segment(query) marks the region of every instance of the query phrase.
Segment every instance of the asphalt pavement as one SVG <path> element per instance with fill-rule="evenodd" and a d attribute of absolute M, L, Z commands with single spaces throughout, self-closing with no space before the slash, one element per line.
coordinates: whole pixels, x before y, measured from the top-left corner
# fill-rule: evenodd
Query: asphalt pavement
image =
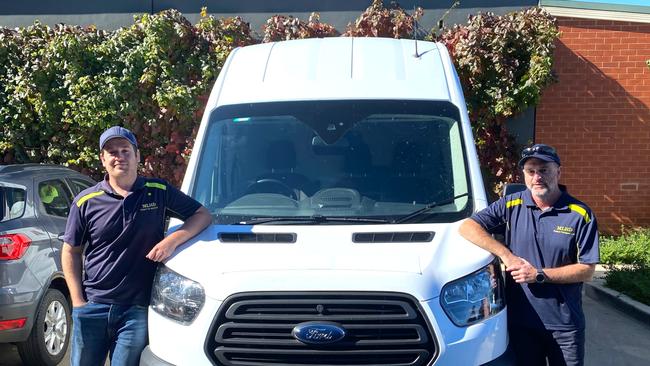
<path fill-rule="evenodd" d="M 623 366 L 650 365 L 650 307 L 634 300 L 625 295 L 604 286 L 604 269 L 599 265 L 593 281 L 585 284 L 585 293 L 583 297 L 583 305 L 587 322 L 586 335 L 586 356 L 585 365 L 608 366 Z"/>
<path fill-rule="evenodd" d="M 604 366 L 633 366 L 650 365 L 650 325 L 644 323 L 616 308 L 609 303 L 596 300 L 590 296 L 583 296 L 583 304 L 586 315 L 587 326 L 586 331 L 586 355 L 585 365 Z"/>

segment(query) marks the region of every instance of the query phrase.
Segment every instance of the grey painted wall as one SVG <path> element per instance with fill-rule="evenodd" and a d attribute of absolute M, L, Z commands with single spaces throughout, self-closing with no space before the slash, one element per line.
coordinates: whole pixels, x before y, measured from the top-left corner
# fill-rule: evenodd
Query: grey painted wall
<path fill-rule="evenodd" d="M 254 30 L 261 34 L 261 25 L 271 16 L 277 14 L 292 15 L 306 20 L 311 12 L 315 11 L 321 13 L 321 21 L 332 24 L 340 31 L 344 31 L 347 24 L 355 20 L 366 7 L 370 6 L 371 0 L 205 0 L 63 0 L 38 0 L 32 1 L 0 0 L 0 26 L 13 27 L 30 25 L 37 19 L 43 23 L 51 25 L 61 23 L 84 25 L 93 24 L 102 29 L 114 29 L 132 24 L 134 14 L 153 13 L 170 8 L 178 8 L 192 23 L 197 20 L 201 7 L 206 6 L 209 13 L 218 17 L 239 15 L 249 22 Z M 460 6 L 450 12 L 446 19 L 448 24 L 464 23 L 469 14 L 475 14 L 480 11 L 491 11 L 498 14 L 504 14 L 508 12 L 537 5 L 538 0 L 461 0 Z M 422 27 L 427 30 L 434 26 L 451 5 L 454 0 L 438 0 L 420 1 L 407 0 L 398 2 L 405 9 L 414 9 L 417 5 L 425 9 L 424 15 L 420 22 Z M 387 5 L 391 1 L 383 1 Z"/>

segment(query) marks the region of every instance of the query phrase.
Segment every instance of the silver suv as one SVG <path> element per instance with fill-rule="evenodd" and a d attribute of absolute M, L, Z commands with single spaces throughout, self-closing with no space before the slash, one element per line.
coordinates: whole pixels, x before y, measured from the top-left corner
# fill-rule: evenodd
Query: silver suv
<path fill-rule="evenodd" d="M 91 178 L 64 167 L 53 165 L 24 164 L 0 166 L 0 343 L 16 343 L 24 365 L 56 365 L 61 361 L 67 350 L 71 328 L 70 301 L 61 266 L 60 253 L 69 208 L 74 196 L 82 190 L 95 184 Z"/>

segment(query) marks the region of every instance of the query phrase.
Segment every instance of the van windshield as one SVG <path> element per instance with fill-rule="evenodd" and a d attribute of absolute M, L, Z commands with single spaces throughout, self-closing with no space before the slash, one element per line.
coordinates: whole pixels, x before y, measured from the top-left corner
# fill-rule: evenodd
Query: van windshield
<path fill-rule="evenodd" d="M 472 211 L 468 177 L 458 108 L 449 102 L 373 100 L 346 100 L 342 101 L 296 101 L 223 106 L 212 111 L 198 162 L 196 178 L 191 188 L 191 195 L 211 211 L 217 223 L 229 224 L 263 218 L 335 218 L 336 224 L 364 222 L 344 219 L 378 219 L 370 222 L 394 221 L 434 203 L 441 202 L 420 215 L 416 215 L 411 222 L 447 222 L 467 217 Z"/>

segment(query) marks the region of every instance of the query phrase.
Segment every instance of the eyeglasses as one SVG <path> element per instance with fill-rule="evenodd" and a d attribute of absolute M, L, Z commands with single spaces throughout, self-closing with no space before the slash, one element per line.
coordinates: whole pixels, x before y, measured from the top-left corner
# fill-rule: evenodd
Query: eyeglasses
<path fill-rule="evenodd" d="M 521 154 L 522 158 L 525 158 L 533 155 L 537 153 L 545 155 L 556 156 L 557 154 L 555 149 L 547 145 L 543 145 L 539 144 L 541 145 L 536 145 L 524 149 Z"/>

